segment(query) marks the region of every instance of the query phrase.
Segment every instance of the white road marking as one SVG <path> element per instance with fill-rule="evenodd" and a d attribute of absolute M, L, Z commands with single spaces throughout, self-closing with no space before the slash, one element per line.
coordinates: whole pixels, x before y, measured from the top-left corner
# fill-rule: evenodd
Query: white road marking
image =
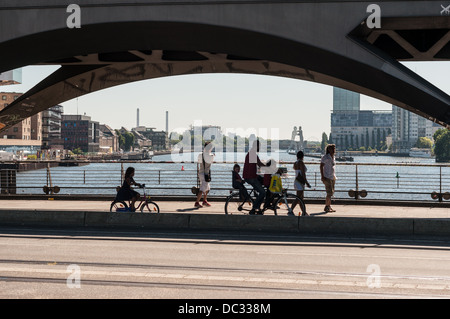
<path fill-rule="evenodd" d="M 335 280 L 286 278 L 268 278 L 245 276 L 236 276 L 206 275 L 182 273 L 163 273 L 143 271 L 142 272 L 126 271 L 108 271 L 102 270 L 82 269 L 81 273 L 82 279 L 90 276 L 99 277 L 113 277 L 166 279 L 208 281 L 223 281 L 241 283 L 245 282 L 250 283 L 263 283 L 280 284 L 285 285 L 290 284 L 298 286 L 309 286 L 314 285 L 318 286 L 351 287 L 367 287 L 365 279 L 361 280 L 348 280 L 348 276 L 354 279 L 354 274 L 345 275 L 347 274 L 339 274 L 345 279 L 341 280 Z M 7 277 L 7 273 L 18 273 L 25 277 L 25 274 L 42 275 L 54 275 L 66 278 L 68 274 L 66 267 L 53 266 L 49 265 L 49 268 L 16 267 L 6 266 L 0 267 L 0 282 L 2 276 Z M 441 282 L 435 284 L 429 283 L 435 281 L 425 277 L 421 277 L 420 280 L 428 280 L 428 283 L 415 283 L 395 282 L 384 280 L 381 283 L 381 288 L 413 289 L 432 290 L 446 292 L 450 291 L 450 278 L 447 278 L 448 284 Z"/>

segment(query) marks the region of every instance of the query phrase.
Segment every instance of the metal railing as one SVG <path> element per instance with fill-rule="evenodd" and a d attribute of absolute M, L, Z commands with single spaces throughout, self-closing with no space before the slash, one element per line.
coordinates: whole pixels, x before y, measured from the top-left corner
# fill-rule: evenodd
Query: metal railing
<path fill-rule="evenodd" d="M 192 195 L 191 188 L 198 185 L 198 168 L 196 163 L 153 162 L 115 162 L 87 161 L 85 162 L 65 162 L 65 165 L 79 165 L 77 166 L 56 166 L 59 162 L 40 162 L 41 169 L 27 170 L 23 171 L 19 168 L 9 169 L 0 169 L 0 192 L 2 196 L 14 194 L 25 195 L 50 195 L 54 194 L 78 196 L 94 195 L 103 196 L 108 195 L 113 197 L 116 193 L 116 188 L 122 184 L 122 177 L 127 167 L 132 166 L 136 168 L 135 178 L 137 182 L 146 184 L 152 195 L 181 196 Z M 414 164 L 376 164 L 354 163 L 337 163 L 336 170 L 337 177 L 335 199 L 355 199 L 419 201 L 443 201 L 450 200 L 450 165 Z M 212 164 L 212 179 L 210 196 L 227 196 L 232 188 L 232 169 L 234 162 Z M 305 198 L 324 198 L 325 194 L 324 186 L 321 181 L 319 162 L 306 162 L 307 176 L 312 188 L 305 191 Z M 284 179 L 285 187 L 293 191 L 294 173 L 293 162 L 280 162 L 279 166 L 285 166 L 288 170 L 288 176 Z"/>

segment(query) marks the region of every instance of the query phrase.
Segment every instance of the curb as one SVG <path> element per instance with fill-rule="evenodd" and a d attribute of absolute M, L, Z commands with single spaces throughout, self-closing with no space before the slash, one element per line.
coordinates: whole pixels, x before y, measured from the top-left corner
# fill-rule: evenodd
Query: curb
<path fill-rule="evenodd" d="M 383 206 L 410 207 L 450 208 L 450 201 L 445 201 L 441 202 L 437 201 L 414 201 L 390 200 L 356 199 L 333 198 L 333 204 L 344 205 L 360 205 Z M 105 196 L 93 195 L 71 195 L 57 194 L 53 195 L 21 194 L 0 194 L 0 202 L 3 200 L 59 200 L 82 201 L 101 201 L 110 202 L 114 200 L 114 196 L 104 195 Z M 194 202 L 196 198 L 191 195 L 152 195 L 151 198 L 156 201 L 179 201 Z M 305 198 L 305 204 L 324 204 L 324 199 L 322 198 Z M 227 196 L 209 196 L 208 199 L 211 202 L 224 202 Z"/>
<path fill-rule="evenodd" d="M 169 229 L 173 230 L 194 231 L 199 230 L 245 232 L 284 233 L 304 235 L 337 235 L 352 236 L 356 235 L 394 237 L 398 236 L 407 237 L 423 236 L 434 237 L 450 237 L 450 219 L 402 218 L 373 218 L 351 217 L 329 217 L 325 218 L 313 217 L 265 216 L 235 215 L 177 213 L 144 214 L 140 213 L 118 213 L 83 211 L 58 211 L 38 210 L 34 211 L 0 210 L 0 226 L 68 227 L 87 228 L 104 228 L 146 230 Z"/>

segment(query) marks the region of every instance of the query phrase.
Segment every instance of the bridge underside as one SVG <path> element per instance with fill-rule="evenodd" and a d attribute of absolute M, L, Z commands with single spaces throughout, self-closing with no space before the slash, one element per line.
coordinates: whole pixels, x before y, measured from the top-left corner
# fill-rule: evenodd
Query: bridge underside
<path fill-rule="evenodd" d="M 166 76 L 205 73 L 241 73 L 280 76 L 316 82 L 344 88 L 370 96 L 397 105 L 450 128 L 450 97 L 399 63 L 398 60 L 443 61 L 450 60 L 450 17 L 423 18 L 387 18 L 382 20 L 383 29 L 369 29 L 362 24 L 347 35 L 348 45 L 355 45 L 365 50 L 373 61 L 358 60 L 337 52 L 276 36 L 234 28 L 189 23 L 161 22 L 128 22 L 87 25 L 75 30 L 62 29 L 36 34 L 2 43 L 0 47 L 3 57 L 0 61 L 0 71 L 30 64 L 56 64 L 62 67 L 0 112 L 0 131 L 32 115 L 68 100 L 103 89 L 126 83 Z M 40 47 L 38 51 L 23 52 L 25 47 Z"/>
<path fill-rule="evenodd" d="M 382 21 L 382 28 L 374 28 L 370 29 L 362 25 L 358 26 L 351 34 L 355 37 L 367 42 L 374 49 L 382 52 L 395 60 L 406 61 L 450 61 L 450 18 L 445 16 L 439 17 L 425 17 L 403 18 L 384 18 Z"/>

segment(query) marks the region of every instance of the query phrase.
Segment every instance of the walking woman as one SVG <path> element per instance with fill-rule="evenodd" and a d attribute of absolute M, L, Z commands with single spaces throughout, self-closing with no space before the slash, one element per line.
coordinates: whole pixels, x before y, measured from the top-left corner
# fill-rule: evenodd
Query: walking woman
<path fill-rule="evenodd" d="M 207 200 L 207 196 L 210 190 L 211 172 L 211 165 L 214 160 L 214 156 L 211 152 L 214 145 L 209 142 L 205 142 L 203 153 L 199 154 L 198 161 L 199 165 L 198 176 L 200 182 L 200 186 L 196 201 L 193 207 L 200 208 L 206 206 L 212 206 Z M 203 195 L 203 202 L 201 205 L 199 201 Z"/>
<path fill-rule="evenodd" d="M 294 183 L 294 189 L 296 190 L 297 196 L 303 200 L 304 196 L 305 185 L 310 188 L 311 187 L 306 177 L 307 168 L 303 161 L 304 157 L 304 155 L 303 151 L 298 151 L 297 154 L 297 160 L 294 164 L 293 168 L 295 171 L 295 175 L 296 177 Z M 298 199 L 294 201 L 292 207 L 292 212 L 298 203 Z M 306 207 L 305 206 L 305 211 L 302 211 L 302 216 L 309 216 L 306 211 Z M 300 208 L 303 210 L 303 207 Z"/>

